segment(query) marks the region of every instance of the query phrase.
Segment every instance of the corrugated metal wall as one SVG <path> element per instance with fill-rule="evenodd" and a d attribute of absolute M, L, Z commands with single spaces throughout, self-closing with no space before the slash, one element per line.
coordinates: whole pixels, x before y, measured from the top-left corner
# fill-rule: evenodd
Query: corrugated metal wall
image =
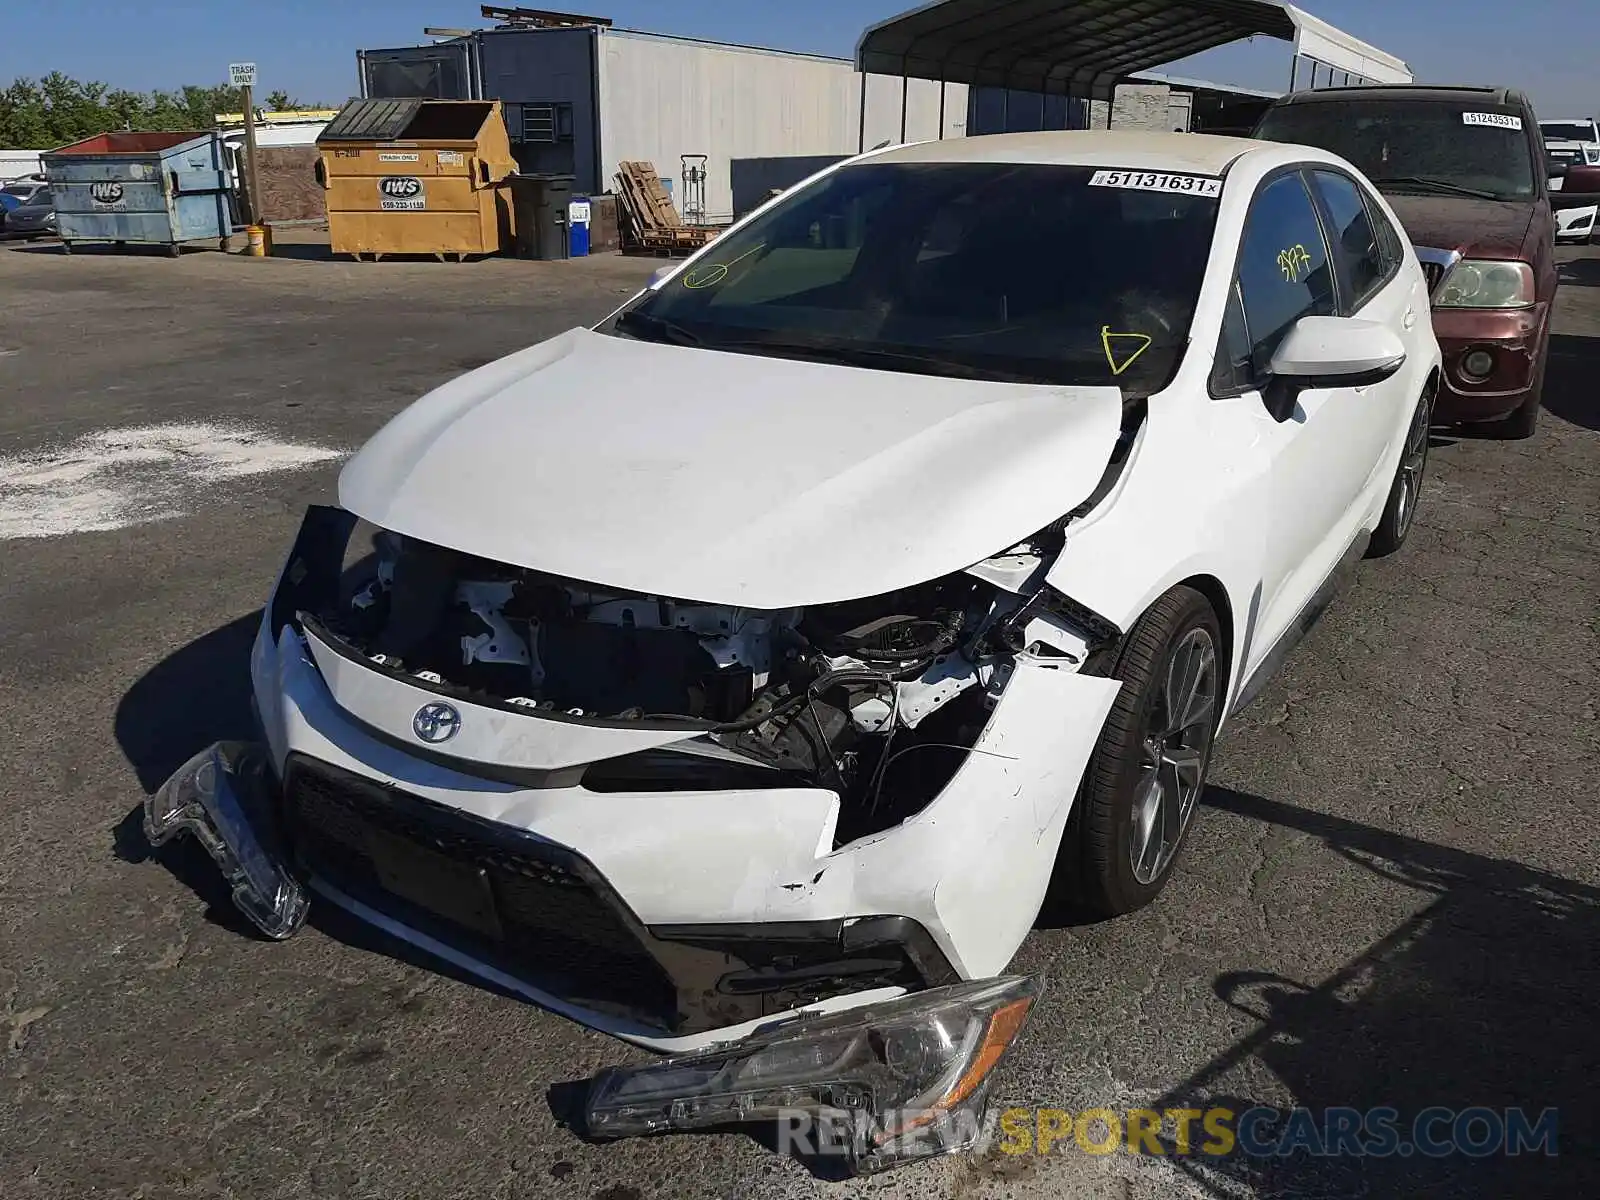
<path fill-rule="evenodd" d="M 714 220 L 734 212 L 731 177 L 731 159 L 855 154 L 860 136 L 860 77 L 847 61 L 608 30 L 599 39 L 602 177 L 606 184 L 621 160 L 651 160 L 664 178 L 678 179 L 683 155 L 707 155 L 706 212 Z M 865 145 L 900 139 L 902 84 L 898 78 L 869 77 Z M 915 140 L 939 136 L 939 84 L 912 79 L 907 94 L 905 138 Z M 946 84 L 945 137 L 966 133 L 967 87 Z"/>

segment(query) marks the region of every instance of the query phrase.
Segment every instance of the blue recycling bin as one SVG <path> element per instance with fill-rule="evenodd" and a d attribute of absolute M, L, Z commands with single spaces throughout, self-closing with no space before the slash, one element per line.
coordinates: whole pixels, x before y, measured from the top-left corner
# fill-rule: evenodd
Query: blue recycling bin
<path fill-rule="evenodd" d="M 569 240 L 569 257 L 586 257 L 590 250 L 591 236 L 592 206 L 588 196 L 574 196 L 569 204 L 568 216 Z"/>
<path fill-rule="evenodd" d="M 232 230 L 231 176 L 220 135 L 215 132 L 107 132 L 40 155 L 53 194 L 59 237 L 68 253 L 78 240 L 165 245 L 169 255 L 177 256 L 184 241 L 228 238 Z"/>

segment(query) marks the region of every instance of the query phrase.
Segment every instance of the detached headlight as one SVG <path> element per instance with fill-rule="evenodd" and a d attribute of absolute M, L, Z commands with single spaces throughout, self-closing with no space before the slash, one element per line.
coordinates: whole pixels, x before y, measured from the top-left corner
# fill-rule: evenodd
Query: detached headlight
<path fill-rule="evenodd" d="M 1462 260 L 1446 279 L 1435 302 L 1435 307 L 1466 308 L 1522 308 L 1531 306 L 1535 301 L 1535 287 L 1532 269 L 1527 263 L 1483 260 Z"/>
<path fill-rule="evenodd" d="M 965 1150 L 981 1139 L 992 1072 L 1022 1028 L 1040 989 L 1033 977 L 1010 977 L 956 984 L 840 1013 L 796 1021 L 731 1045 L 664 1059 L 637 1069 L 613 1069 L 596 1078 L 586 1109 L 588 1133 L 601 1137 L 626 1137 L 666 1131 L 686 1131 L 753 1122 L 778 1122 L 781 1149 L 810 1156 L 839 1155 L 854 1171 L 875 1171 L 917 1159 Z"/>

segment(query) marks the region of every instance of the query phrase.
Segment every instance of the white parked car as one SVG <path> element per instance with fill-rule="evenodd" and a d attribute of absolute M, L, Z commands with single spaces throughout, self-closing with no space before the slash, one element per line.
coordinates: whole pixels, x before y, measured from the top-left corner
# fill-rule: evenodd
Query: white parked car
<path fill-rule="evenodd" d="M 441 958 L 600 1030 L 689 1059 L 604 1077 L 590 1104 L 591 1129 L 620 1134 L 828 1105 L 875 1114 L 853 1153 L 867 1167 L 965 1143 L 994 1065 L 1024 1020 L 1035 984 L 1003 975 L 1052 888 L 1107 916 L 1139 909 L 1166 887 L 1197 814 L 1217 735 L 1278 665 L 1361 555 L 1399 548 L 1416 513 L 1439 363 L 1424 275 L 1387 204 L 1347 162 L 1312 148 L 1194 135 L 1083 132 L 956 139 L 873 151 L 788 191 L 635 297 L 596 329 L 576 329 L 448 382 L 393 419 L 342 470 L 338 507 L 311 510 L 268 605 L 251 661 L 262 743 L 203 752 L 148 802 L 151 840 L 195 831 L 231 877 L 240 906 L 272 937 L 289 936 L 306 913 L 303 887 Z"/>
<path fill-rule="evenodd" d="M 1544 141 L 1551 171 L 1549 185 L 1550 191 L 1561 191 L 1565 183 L 1565 172 L 1573 166 L 1600 166 L 1600 124 L 1592 118 L 1540 121 L 1540 128 Z M 1557 240 L 1586 241 L 1594 235 L 1597 220 L 1600 216 L 1600 205 L 1557 210 Z"/>

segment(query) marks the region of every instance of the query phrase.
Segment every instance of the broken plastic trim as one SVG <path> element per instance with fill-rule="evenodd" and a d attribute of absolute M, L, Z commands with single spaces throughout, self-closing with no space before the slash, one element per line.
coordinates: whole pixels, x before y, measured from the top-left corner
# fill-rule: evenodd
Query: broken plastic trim
<path fill-rule="evenodd" d="M 308 907 L 307 893 L 286 867 L 287 861 L 271 832 L 267 756 L 264 746 L 246 742 L 219 742 L 194 756 L 174 773 L 144 804 L 144 832 L 152 846 L 160 847 L 179 834 L 188 832 L 206 849 L 231 887 L 234 904 L 266 936 L 279 941 L 293 935 L 304 922 Z"/>
<path fill-rule="evenodd" d="M 1041 987 L 1033 977 L 1004 977 L 963 983 L 821 1017 L 804 1017 L 721 1048 L 663 1059 L 636 1069 L 613 1068 L 595 1079 L 586 1108 L 587 1132 L 602 1139 L 716 1128 L 741 1123 L 778 1121 L 780 1140 L 816 1158 L 836 1156 L 854 1173 L 874 1172 L 921 1159 L 970 1149 L 981 1137 L 993 1073 L 1025 1023 Z"/>
<path fill-rule="evenodd" d="M 1093 655 L 1116 645 L 1124 636 L 1123 630 L 1111 620 L 1046 584 L 1031 596 L 998 627 L 996 634 L 1001 643 L 1014 653 L 1025 651 L 1024 632 L 1029 622 L 1041 614 L 1055 616 L 1085 634 L 1089 654 Z"/>
<path fill-rule="evenodd" d="M 313 505 L 308 507 L 273 594 L 269 607 L 270 630 L 275 641 L 284 626 L 294 624 L 297 611 L 329 611 L 338 599 L 345 555 L 358 519 L 346 510 L 331 506 Z"/>

